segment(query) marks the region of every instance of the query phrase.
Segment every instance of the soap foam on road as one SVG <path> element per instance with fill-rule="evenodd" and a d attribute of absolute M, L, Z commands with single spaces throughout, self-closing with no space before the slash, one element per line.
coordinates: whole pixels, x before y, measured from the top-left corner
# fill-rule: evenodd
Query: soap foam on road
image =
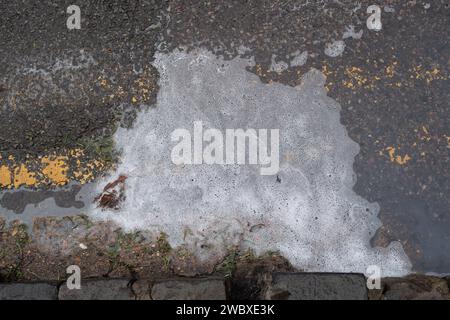
<path fill-rule="evenodd" d="M 257 76 L 245 70 L 253 61 L 237 58 L 225 61 L 204 50 L 189 53 L 177 51 L 168 54 L 157 53 L 154 64 L 161 75 L 156 107 L 141 112 L 132 129 L 119 128 L 115 135 L 116 146 L 122 151 L 121 163 L 115 173 L 99 182 L 98 189 L 99 193 L 107 182 L 122 174 L 126 174 L 126 198 L 119 211 L 94 210 L 89 214 L 96 219 L 111 219 L 127 230 L 146 230 L 156 233 L 165 232 L 172 246 L 185 245 L 203 260 L 224 257 L 229 246 L 238 244 L 243 248 L 250 248 L 259 253 L 276 249 L 296 267 L 306 271 L 341 272 L 365 272 L 368 265 L 379 265 L 383 276 L 407 274 L 412 267 L 399 242 L 393 242 L 386 248 L 372 248 L 369 241 L 380 225 L 377 206 L 356 195 L 352 189 L 356 179 L 351 165 L 360 147 L 348 137 L 345 127 L 340 122 L 340 105 L 326 94 L 323 74 L 314 69 L 303 76 L 301 85 L 292 87 L 276 83 L 264 85 Z M 205 128 L 216 128 L 223 131 L 228 128 L 259 128 L 280 130 L 280 170 L 277 176 L 261 176 L 259 166 L 241 165 L 193 165 L 177 166 L 172 163 L 170 156 L 174 143 L 169 140 L 174 129 L 181 128 L 191 129 L 195 121 L 202 121 Z"/>

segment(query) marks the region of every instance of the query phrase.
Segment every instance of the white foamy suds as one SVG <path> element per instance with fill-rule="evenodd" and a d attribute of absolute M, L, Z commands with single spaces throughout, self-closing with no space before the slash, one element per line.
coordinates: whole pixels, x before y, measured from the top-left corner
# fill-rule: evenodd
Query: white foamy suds
<path fill-rule="evenodd" d="M 333 57 L 337 57 L 342 55 L 344 51 L 346 46 L 345 42 L 341 40 L 336 40 L 338 41 L 333 41 L 332 43 L 328 43 L 325 48 L 324 53 L 328 56 Z"/>
<path fill-rule="evenodd" d="M 384 7 L 384 11 L 387 13 L 393 13 L 395 12 L 395 8 L 393 6 L 389 6 L 387 5 L 385 6 Z"/>
<path fill-rule="evenodd" d="M 293 58 L 290 62 L 290 65 L 291 67 L 302 66 L 306 64 L 308 57 L 308 51 L 304 51 L 300 53 L 300 51 L 296 51 L 292 56 L 293 56 Z"/>
<path fill-rule="evenodd" d="M 119 128 L 115 135 L 117 146 L 122 152 L 122 161 L 115 173 L 99 183 L 98 190 L 120 174 L 126 174 L 126 199 L 119 211 L 104 211 L 97 209 L 88 214 L 97 219 L 111 219 L 127 230 L 139 229 L 157 233 L 165 231 L 172 246 L 185 245 L 201 258 L 206 259 L 225 255 L 230 245 L 239 245 L 243 248 L 252 248 L 258 253 L 276 249 L 296 267 L 308 271 L 339 272 L 365 272 L 368 265 L 379 265 L 384 276 L 406 274 L 410 269 L 409 261 L 399 242 L 393 242 L 386 248 L 372 248 L 369 241 L 381 223 L 377 218 L 378 207 L 355 194 L 352 188 L 354 184 L 353 160 L 360 147 L 349 138 L 339 116 L 340 105 L 327 96 L 324 87 L 325 78 L 318 70 L 312 70 L 303 77 L 302 84 L 294 88 L 277 83 L 263 84 L 256 75 L 244 71 L 249 61 L 237 58 L 230 61 L 224 61 L 203 50 L 187 54 L 178 51 L 168 54 L 157 54 L 154 63 L 161 75 L 160 84 L 156 107 L 140 113 L 132 129 Z M 223 130 L 227 128 L 253 128 L 280 129 L 280 170 L 278 176 L 260 176 L 259 166 L 241 165 L 197 165 L 175 166 L 171 161 L 170 155 L 174 143 L 170 141 L 171 132 L 179 127 L 192 131 L 194 121 L 203 121 L 203 126 Z"/>
<path fill-rule="evenodd" d="M 274 72 L 282 72 L 288 68 L 289 67 L 287 63 L 283 61 L 276 61 L 276 55 L 272 55 L 271 60 L 271 64 L 269 68 L 269 71 Z"/>
<path fill-rule="evenodd" d="M 363 32 L 362 28 L 359 32 L 357 32 L 355 31 L 355 27 L 352 25 L 348 25 L 350 26 L 347 26 L 342 38 L 345 39 L 351 38 L 356 39 L 358 40 L 362 38 Z"/>

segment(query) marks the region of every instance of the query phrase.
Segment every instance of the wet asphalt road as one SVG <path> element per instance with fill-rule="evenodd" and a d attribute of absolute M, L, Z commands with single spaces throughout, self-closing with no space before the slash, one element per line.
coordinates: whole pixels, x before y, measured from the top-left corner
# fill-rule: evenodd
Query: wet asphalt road
<path fill-rule="evenodd" d="M 362 1 L 360 7 L 353 1 L 288 1 L 92 1 L 77 1 L 82 11 L 82 29 L 68 31 L 65 24 L 67 16 L 65 10 L 72 1 L 1 1 L 0 6 L 0 111 L 4 129 L 0 131 L 1 163 L 12 167 L 11 154 L 17 163 L 50 152 L 62 152 L 99 136 L 110 136 L 119 121 L 122 126 L 131 125 L 137 108 L 128 108 L 136 95 L 147 105 L 155 101 L 158 75 L 151 65 L 155 51 L 169 51 L 180 47 L 189 48 L 204 47 L 227 59 L 238 56 L 255 57 L 256 66 L 248 70 L 258 75 L 263 82 L 278 82 L 293 86 L 299 83 L 300 76 L 314 66 L 327 76 L 327 87 L 330 96 L 342 105 L 341 121 L 346 127 L 350 137 L 360 145 L 361 150 L 355 159 L 354 168 L 358 180 L 353 190 L 366 199 L 379 204 L 383 225 L 373 237 L 372 244 L 383 246 L 394 240 L 400 240 L 416 271 L 450 273 L 449 101 L 450 51 L 449 45 L 450 9 L 448 1 L 420 1 Z M 369 4 L 379 4 L 382 9 L 383 30 L 379 32 L 369 31 L 365 25 L 367 15 L 365 10 Z M 63 57 L 75 70 L 70 75 L 56 70 L 51 81 L 41 75 L 24 71 L 54 66 Z M 336 40 L 345 40 L 345 49 L 341 56 L 331 57 L 324 54 L 326 46 Z M 145 71 L 153 82 L 146 96 L 134 84 Z M 110 93 L 98 90 L 97 81 L 102 76 L 114 79 Z M 291 57 L 306 50 L 309 54 L 306 63 L 300 66 L 291 66 Z M 341 38 L 351 24 L 356 31 L 363 30 L 361 39 Z M 3 197 L 1 205 L 23 207 L 23 203 L 17 204 L 17 199 L 9 196 L 13 204 Z M 20 202 L 31 203 L 41 196 L 24 196 Z M 88 53 L 97 63 L 92 65 L 80 52 Z M 99 157 L 94 150 L 84 160 Z M 131 88 L 122 94 L 120 88 Z"/>

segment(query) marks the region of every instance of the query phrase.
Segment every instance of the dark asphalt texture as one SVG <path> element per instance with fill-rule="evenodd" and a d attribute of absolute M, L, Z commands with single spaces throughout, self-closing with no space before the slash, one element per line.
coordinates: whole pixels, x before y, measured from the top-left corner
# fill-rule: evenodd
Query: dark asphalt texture
<path fill-rule="evenodd" d="M 380 205 L 380 215 L 383 225 L 373 237 L 374 245 L 386 245 L 391 241 L 400 240 L 412 261 L 414 270 L 422 272 L 450 273 L 450 184 L 449 147 L 450 7 L 448 1 L 430 1 L 430 9 L 425 8 L 426 1 L 361 1 L 361 8 L 353 1 L 235 0 L 135 1 L 76 1 L 82 11 L 82 31 L 68 31 L 65 25 L 67 15 L 64 10 L 74 1 L 0 1 L 0 114 L 3 124 L 0 134 L 0 145 L 3 156 L 12 153 L 19 158 L 30 152 L 40 154 L 51 149 L 70 148 L 80 141 L 100 134 L 107 135 L 114 131 L 117 121 L 129 126 L 135 112 L 124 109 L 123 102 L 129 100 L 129 95 L 108 101 L 92 87 L 93 75 L 106 73 L 115 77 L 118 85 L 128 88 L 136 76 L 132 71 L 147 69 L 156 50 L 169 51 L 178 48 L 205 47 L 228 60 L 240 54 L 239 47 L 249 48 L 243 56 L 254 56 L 257 66 L 251 70 L 265 82 L 275 81 L 290 85 L 299 84 L 301 74 L 314 67 L 325 72 L 330 96 L 342 105 L 341 119 L 351 138 L 362 147 L 353 165 L 358 179 L 354 189 L 361 196 Z M 88 72 L 80 72 L 73 81 L 86 89 L 78 92 L 68 88 L 62 96 L 44 85 L 39 98 L 25 95 L 14 107 L 4 98 L 8 90 L 28 87 L 38 80 L 15 75 L 14 71 L 24 65 L 52 64 L 57 58 L 82 49 L 91 54 L 99 63 Z M 362 39 L 345 39 L 346 48 L 342 56 L 334 58 L 324 55 L 324 45 L 334 40 L 341 40 L 345 27 L 353 24 L 356 31 L 364 29 Z M 394 9 L 382 12 L 383 31 L 377 32 L 368 30 L 365 25 L 367 17 L 365 10 L 370 3 Z M 305 65 L 290 68 L 280 73 L 269 71 L 271 60 L 288 62 L 293 53 L 307 50 L 310 55 Z M 406 153 L 411 159 L 404 164 L 397 163 L 396 155 L 402 162 Z M 64 74 L 57 80 L 62 87 L 67 80 Z M 157 86 L 149 102 L 155 101 Z"/>

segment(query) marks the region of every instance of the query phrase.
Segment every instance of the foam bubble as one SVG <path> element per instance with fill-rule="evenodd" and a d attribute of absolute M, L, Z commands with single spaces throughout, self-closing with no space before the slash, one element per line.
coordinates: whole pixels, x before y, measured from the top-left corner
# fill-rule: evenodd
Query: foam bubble
<path fill-rule="evenodd" d="M 337 40 L 327 44 L 325 49 L 324 52 L 327 56 L 333 57 L 337 57 L 342 55 L 344 51 L 346 46 L 344 41 L 340 40 Z"/>

